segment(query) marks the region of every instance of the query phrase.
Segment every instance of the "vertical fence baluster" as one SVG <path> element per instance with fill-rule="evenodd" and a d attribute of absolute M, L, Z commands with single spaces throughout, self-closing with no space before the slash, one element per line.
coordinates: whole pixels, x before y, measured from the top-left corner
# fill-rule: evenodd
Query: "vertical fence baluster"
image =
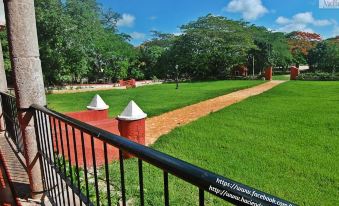
<path fill-rule="evenodd" d="M 140 200 L 140 205 L 143 206 L 144 206 L 144 192 L 143 177 L 143 171 L 142 160 L 140 159 L 138 159 L 138 163 L 139 179 L 139 184 Z"/>
<path fill-rule="evenodd" d="M 169 198 L 168 183 L 168 174 L 165 170 L 164 172 L 164 192 L 165 206 L 169 206 Z"/>
<path fill-rule="evenodd" d="M 49 125 L 50 128 L 52 126 L 49 124 L 47 124 L 49 121 L 47 121 L 47 116 L 48 115 L 44 114 L 44 126 L 46 133 L 45 139 L 46 145 L 48 151 L 46 153 L 46 157 L 48 157 L 48 163 L 49 161 L 48 168 L 49 176 L 50 176 L 52 180 L 51 183 L 51 189 L 55 196 L 56 199 L 56 192 L 54 186 L 56 185 L 55 183 L 53 170 L 52 165 L 53 167 L 52 162 L 53 164 L 51 150 L 52 149 L 53 151 L 53 147 L 51 148 L 50 139 L 51 139 L 52 134 L 49 135 L 50 130 L 48 130 L 48 125 Z"/>
<path fill-rule="evenodd" d="M 74 127 L 72 127 L 72 131 L 74 151 L 75 155 L 76 169 L 77 182 L 78 192 L 79 198 L 81 195 L 81 193 L 80 178 L 79 165 L 78 160 L 77 149 L 76 144 L 77 146 L 76 140 L 75 131 Z M 80 198 L 79 200 L 80 202 L 80 206 L 82 206 L 82 202 Z"/>
<path fill-rule="evenodd" d="M 81 132 L 81 136 L 82 152 L 83 156 L 84 172 L 85 179 L 86 189 L 87 204 L 88 206 L 90 202 L 89 195 L 89 188 L 88 184 L 87 169 L 86 156 L 85 152 L 84 137 L 82 130 Z"/>
<path fill-rule="evenodd" d="M 66 134 L 67 150 L 68 154 L 68 158 L 69 164 L 68 163 L 69 169 L 70 177 L 72 188 L 74 184 L 73 179 L 73 175 L 71 161 L 72 161 L 70 149 L 70 144 L 68 130 L 68 126 L 69 125 L 65 124 Z M 75 194 L 73 189 L 70 190 L 72 190 L 73 204 L 75 204 Z"/>
<path fill-rule="evenodd" d="M 199 189 L 199 206 L 204 206 L 204 190 L 200 188 Z"/>
<path fill-rule="evenodd" d="M 104 150 L 105 166 L 106 181 L 107 189 L 107 196 L 108 200 L 107 198 L 108 204 L 110 206 L 111 204 L 111 200 L 110 187 L 109 170 L 108 159 L 107 154 L 108 156 L 107 147 L 107 143 L 105 142 L 103 142 Z"/>
<path fill-rule="evenodd" d="M 37 144 L 39 155 L 39 160 L 41 167 L 45 168 L 44 167 L 42 152 L 43 149 L 42 148 L 41 136 L 40 129 L 41 124 L 38 123 L 38 111 L 35 110 L 34 113 L 34 119 L 35 129 Z M 46 188 L 46 184 L 44 179 L 45 173 L 44 175 L 45 171 L 44 169 L 41 170 L 43 181 L 43 185 L 45 191 Z"/>
<path fill-rule="evenodd" d="M 57 187 L 58 191 L 58 195 L 60 206 L 61 204 L 61 197 L 62 199 L 63 205 L 65 205 L 65 202 L 63 190 L 62 191 L 63 186 L 63 182 L 61 178 L 60 178 L 61 172 L 60 162 L 59 155 L 59 144 L 57 132 L 57 127 L 56 120 L 57 119 L 53 118 L 53 124 L 55 137 L 56 147 L 56 156 L 53 151 L 55 162 L 55 169 L 57 176 L 57 182 L 58 186 Z M 60 194 L 59 180 L 60 180 L 61 188 L 61 192 Z"/>
<path fill-rule="evenodd" d="M 18 118 L 17 114 L 18 115 L 16 111 L 17 111 L 16 105 L 14 100 L 16 99 L 12 98 L 11 99 L 12 108 L 13 116 L 13 122 L 15 130 L 14 133 L 15 137 L 13 137 L 15 140 L 15 144 L 17 148 L 18 153 L 20 151 L 19 142 L 19 131 L 18 122 Z"/>
<path fill-rule="evenodd" d="M 40 137 L 42 148 L 42 153 L 41 153 L 44 160 L 43 163 L 44 161 L 43 167 L 46 172 L 45 171 L 44 175 L 45 173 L 44 178 L 46 182 L 46 186 L 47 186 L 45 189 L 50 197 L 51 197 L 50 188 L 50 182 L 48 176 L 47 178 L 48 174 L 46 173 L 49 173 L 47 157 L 47 151 L 46 147 L 45 136 L 44 123 L 42 118 L 42 114 L 40 111 L 38 114 L 39 119 L 40 131 Z"/>
<path fill-rule="evenodd" d="M 54 152 L 53 132 L 53 125 L 51 119 L 51 118 L 48 114 L 48 120 L 50 128 L 50 133 L 51 149 L 50 151 L 52 159 L 51 162 L 51 167 L 53 178 L 53 184 L 55 184 L 54 188 L 55 202 L 56 204 L 61 205 L 60 198 L 59 196 L 59 204 L 58 203 L 59 190 L 58 175 L 55 169 L 56 167 L 56 160 Z"/>
<path fill-rule="evenodd" d="M 97 173 L 96 160 L 94 140 L 94 138 L 95 137 L 91 136 L 91 140 L 92 154 L 93 165 L 94 175 L 95 184 L 96 198 L 97 205 L 99 206 L 100 204 L 99 190 L 98 185 Z"/>
<path fill-rule="evenodd" d="M 68 187 L 66 182 L 67 178 L 66 164 L 65 157 L 64 144 L 63 140 L 62 129 L 60 120 L 58 120 L 59 132 L 60 132 L 59 137 L 60 135 L 61 148 L 62 150 L 63 170 L 65 178 L 65 187 L 67 199 L 68 202 L 66 203 L 70 204 L 70 200 L 69 196 Z M 65 123 L 64 123 L 65 125 L 67 124 Z M 63 191 L 63 188 L 62 189 Z"/>
<path fill-rule="evenodd" d="M 122 150 L 119 149 L 119 153 L 120 169 L 121 185 L 122 201 L 123 206 L 126 206 L 126 202 L 125 185 L 124 168 L 123 155 Z"/>

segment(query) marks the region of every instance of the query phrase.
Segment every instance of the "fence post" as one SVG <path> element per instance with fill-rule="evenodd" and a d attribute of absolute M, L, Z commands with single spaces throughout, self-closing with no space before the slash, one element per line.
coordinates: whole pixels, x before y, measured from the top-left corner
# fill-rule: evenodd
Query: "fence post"
<path fill-rule="evenodd" d="M 117 117 L 118 123 L 118 128 L 121 136 L 138 143 L 144 145 L 145 145 L 145 120 L 147 116 L 138 106 L 134 101 L 130 101 L 129 103 L 122 113 Z M 127 153 L 124 153 L 124 158 L 128 158 L 133 156 Z"/>
<path fill-rule="evenodd" d="M 1 42 L 0 41 L 0 92 L 7 92 L 7 82 L 5 72 L 3 56 L 2 47 Z M 2 107 L 1 101 L 0 103 L 0 131 L 4 131 L 5 130 L 4 119 Z"/>
<path fill-rule="evenodd" d="M 40 59 L 36 26 L 34 0 L 5 0 L 4 2 L 9 43 L 11 60 L 17 105 L 18 109 L 18 116 L 24 141 L 26 164 L 32 193 L 32 197 L 36 199 L 42 197 L 43 188 L 41 171 L 41 167 L 39 161 L 39 157 L 33 117 L 33 113 L 29 110 L 30 104 L 37 104 L 42 106 L 46 106 L 46 100 Z"/>
<path fill-rule="evenodd" d="M 299 69 L 297 67 L 293 66 L 290 68 L 290 80 L 296 80 L 299 74 Z"/>
<path fill-rule="evenodd" d="M 265 70 L 265 80 L 271 81 L 272 79 L 272 75 L 273 71 L 272 73 L 272 67 L 267 67 Z"/>

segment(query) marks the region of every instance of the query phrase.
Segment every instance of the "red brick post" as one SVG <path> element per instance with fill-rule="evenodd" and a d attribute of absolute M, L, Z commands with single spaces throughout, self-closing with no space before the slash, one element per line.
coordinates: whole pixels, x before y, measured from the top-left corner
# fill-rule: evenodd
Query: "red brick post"
<path fill-rule="evenodd" d="M 147 116 L 138 106 L 134 101 L 131 101 L 124 110 L 117 118 L 118 122 L 118 128 L 121 136 L 140 144 L 145 145 L 145 120 Z M 124 153 L 124 157 L 127 158 L 133 157 L 132 155 L 128 153 Z"/>
<path fill-rule="evenodd" d="M 122 136 L 128 139 L 143 145 L 145 145 L 145 118 L 137 120 L 129 120 L 119 119 L 118 117 L 118 126 L 121 137 Z"/>
<path fill-rule="evenodd" d="M 298 75 L 299 75 L 299 69 L 297 67 L 293 66 L 292 66 L 290 70 L 290 80 L 296 80 Z"/>
<path fill-rule="evenodd" d="M 272 80 L 272 76 L 273 70 L 272 72 L 272 67 L 269 67 L 265 69 L 265 80 L 271 81 Z"/>

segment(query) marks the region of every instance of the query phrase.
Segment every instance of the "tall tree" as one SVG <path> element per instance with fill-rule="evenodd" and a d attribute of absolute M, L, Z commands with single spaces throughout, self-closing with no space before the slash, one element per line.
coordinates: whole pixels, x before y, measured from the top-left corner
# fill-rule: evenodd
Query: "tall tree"
<path fill-rule="evenodd" d="M 175 66 L 179 64 L 179 71 L 181 75 L 190 78 L 206 79 L 215 78 L 224 78 L 231 68 L 239 64 L 245 63 L 247 60 L 247 54 L 249 50 L 255 47 L 251 36 L 248 32 L 248 27 L 246 23 L 241 21 L 233 21 L 221 16 L 216 16 L 209 14 L 209 15 L 202 17 L 183 26 L 181 28 L 183 34 L 177 38 L 168 54 L 170 58 L 168 65 L 168 69 L 171 71 L 175 70 Z"/>
<path fill-rule="evenodd" d="M 322 40 L 320 35 L 315 33 L 303 32 L 299 31 L 296 31 L 289 33 L 285 36 L 287 37 L 290 50 L 294 58 L 295 63 L 300 64 L 306 64 L 307 62 L 307 56 L 309 51 L 313 48 Z"/>
<path fill-rule="evenodd" d="M 163 55 L 171 48 L 176 38 L 175 35 L 171 34 L 163 33 L 156 31 L 151 31 L 153 35 L 152 39 L 143 43 L 142 45 L 138 47 L 139 53 L 140 68 L 143 72 L 144 73 L 146 78 L 151 78 L 154 76 L 162 76 L 163 72 L 163 63 L 166 64 L 166 63 L 160 61 L 162 56 Z"/>
<path fill-rule="evenodd" d="M 132 65 L 136 58 L 133 47 L 127 42 L 128 38 L 127 35 L 119 34 L 116 28 L 116 23 L 120 17 L 120 15 L 110 10 L 104 13 L 95 0 L 68 0 L 64 1 L 58 0 L 36 0 L 37 23 L 42 61 L 46 84 L 60 84 L 72 82 L 79 82 L 82 78 L 87 77 L 93 80 L 97 80 L 101 78 L 108 80 L 127 77 Z"/>
<path fill-rule="evenodd" d="M 334 73 L 338 71 L 339 69 L 339 40 L 338 42 L 335 38 L 333 39 L 326 40 L 320 43 L 314 48 L 309 51 L 308 56 L 308 62 L 312 69 L 321 71 Z"/>
<path fill-rule="evenodd" d="M 270 66 L 276 67 L 287 68 L 290 63 L 291 63 L 292 59 L 291 53 L 290 53 L 287 41 L 283 33 L 277 32 L 272 32 L 268 30 L 264 27 L 259 27 L 254 25 L 250 25 L 250 30 L 253 39 L 256 46 L 255 48 L 250 50 L 249 55 L 249 60 L 248 64 L 253 70 L 252 62 L 254 57 L 255 63 L 255 72 L 257 73 L 262 71 L 265 67 Z"/>

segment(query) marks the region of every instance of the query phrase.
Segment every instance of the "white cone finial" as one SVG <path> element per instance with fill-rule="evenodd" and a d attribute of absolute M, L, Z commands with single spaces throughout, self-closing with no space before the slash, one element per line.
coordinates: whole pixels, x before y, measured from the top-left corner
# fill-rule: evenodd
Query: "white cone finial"
<path fill-rule="evenodd" d="M 128 120 L 130 121 L 143 119 L 147 117 L 147 113 L 146 115 L 132 99 L 122 113 L 118 116 L 118 119 L 123 120 Z"/>
<path fill-rule="evenodd" d="M 90 110 L 105 110 L 109 108 L 109 107 L 98 94 L 96 94 L 89 105 L 86 107 Z"/>

